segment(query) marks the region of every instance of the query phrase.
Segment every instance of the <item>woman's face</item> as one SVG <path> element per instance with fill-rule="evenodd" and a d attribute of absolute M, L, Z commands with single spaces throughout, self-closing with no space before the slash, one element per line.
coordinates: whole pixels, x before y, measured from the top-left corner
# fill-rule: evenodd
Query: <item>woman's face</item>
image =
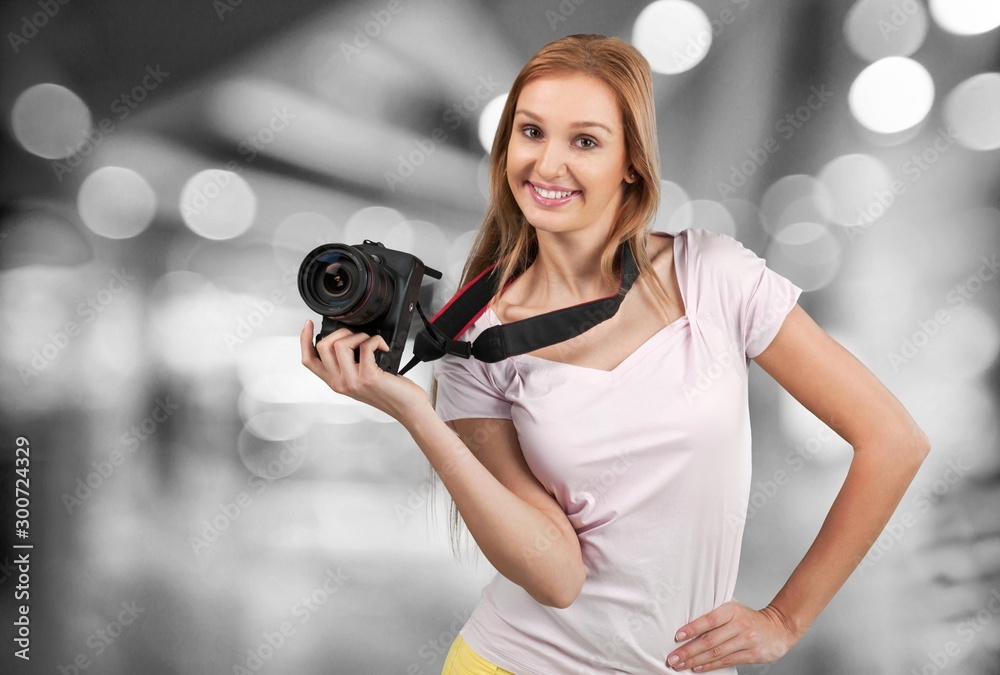
<path fill-rule="evenodd" d="M 507 178 L 514 197 L 526 218 L 536 229 L 553 232 L 573 231 L 595 227 L 609 230 L 618 212 L 629 171 L 621 113 L 612 90 L 600 80 L 583 73 L 545 76 L 532 80 L 522 88 L 516 105 L 507 158 Z"/>

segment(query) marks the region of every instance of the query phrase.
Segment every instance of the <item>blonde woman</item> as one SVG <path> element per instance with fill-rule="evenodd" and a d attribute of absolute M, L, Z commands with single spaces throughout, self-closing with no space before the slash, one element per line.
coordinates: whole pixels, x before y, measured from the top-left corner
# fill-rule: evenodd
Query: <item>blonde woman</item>
<path fill-rule="evenodd" d="M 661 184 L 649 63 L 627 42 L 598 35 L 574 35 L 548 44 L 532 57 L 513 82 L 492 147 L 490 206 L 463 273 L 463 285 L 496 263 L 502 289 L 458 339 L 471 340 L 486 329 L 616 294 L 620 247 L 629 245 L 640 274 L 615 315 L 568 341 L 491 363 L 449 355 L 435 362 L 434 402 L 420 386 L 376 367 L 373 351 L 389 349 L 382 338 L 340 329 L 313 347 L 311 321 L 302 332 L 303 363 L 335 390 L 391 414 L 409 431 L 441 479 L 480 550 L 498 571 L 451 647 L 442 674 L 666 673 L 676 670 L 736 672 L 734 665 L 774 662 L 791 649 L 857 566 L 890 518 L 929 449 L 929 441 L 901 404 L 864 365 L 818 327 L 797 303 L 801 290 L 733 238 L 694 227 L 673 236 L 650 232 Z M 811 548 L 768 606 L 756 610 L 733 599 L 751 477 L 747 376 L 751 359 L 852 446 L 855 452 L 846 480 Z"/>

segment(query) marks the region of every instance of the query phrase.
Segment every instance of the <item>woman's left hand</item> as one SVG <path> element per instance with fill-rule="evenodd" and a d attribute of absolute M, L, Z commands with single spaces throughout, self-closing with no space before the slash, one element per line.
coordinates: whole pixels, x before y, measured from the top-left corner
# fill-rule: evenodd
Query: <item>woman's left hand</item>
<path fill-rule="evenodd" d="M 675 637 L 680 641 L 691 639 L 687 643 L 669 654 L 667 663 L 675 670 L 692 670 L 697 673 L 743 664 L 771 663 L 785 655 L 798 641 L 802 635 L 791 621 L 770 605 L 761 610 L 755 610 L 732 599 L 680 628 Z"/>

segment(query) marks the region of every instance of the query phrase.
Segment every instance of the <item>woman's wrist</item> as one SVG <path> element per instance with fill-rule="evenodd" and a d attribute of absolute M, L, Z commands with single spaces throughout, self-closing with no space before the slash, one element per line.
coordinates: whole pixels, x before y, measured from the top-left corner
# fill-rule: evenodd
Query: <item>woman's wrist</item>
<path fill-rule="evenodd" d="M 433 421 L 440 420 L 435 409 L 431 406 L 428 398 L 424 398 L 405 403 L 401 409 L 394 416 L 404 428 L 413 433 L 425 427 L 429 421 Z"/>

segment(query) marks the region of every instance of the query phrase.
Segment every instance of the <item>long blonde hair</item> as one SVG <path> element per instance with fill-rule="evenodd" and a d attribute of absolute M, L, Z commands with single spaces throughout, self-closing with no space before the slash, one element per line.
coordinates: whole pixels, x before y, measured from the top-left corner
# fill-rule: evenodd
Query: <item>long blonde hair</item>
<path fill-rule="evenodd" d="M 509 186 L 506 170 L 509 142 L 514 125 L 514 114 L 520 93 L 529 81 L 545 76 L 567 74 L 585 74 L 603 81 L 615 93 L 622 115 L 626 153 L 637 179 L 626 184 L 622 203 L 601 255 L 600 271 L 606 285 L 616 287 L 618 282 L 617 253 L 622 243 L 628 240 L 640 274 L 667 308 L 670 303 L 669 294 L 651 264 L 647 250 L 648 235 L 660 201 L 660 170 L 652 80 L 648 62 L 634 46 L 620 39 L 596 34 L 578 34 L 565 37 L 545 45 L 528 61 L 514 80 L 504 106 L 491 151 L 490 170 L 490 198 L 484 221 L 478 232 L 463 270 L 459 288 L 496 262 L 499 270 L 498 288 L 503 288 L 511 278 L 527 269 L 537 254 L 537 236 L 518 206 Z M 459 557 L 458 541 L 463 528 L 460 514 L 453 501 L 450 506 L 450 535 L 452 550 Z M 430 393 L 432 404 L 436 407 L 437 382 L 435 378 Z M 431 468 L 432 495 L 436 479 Z"/>

